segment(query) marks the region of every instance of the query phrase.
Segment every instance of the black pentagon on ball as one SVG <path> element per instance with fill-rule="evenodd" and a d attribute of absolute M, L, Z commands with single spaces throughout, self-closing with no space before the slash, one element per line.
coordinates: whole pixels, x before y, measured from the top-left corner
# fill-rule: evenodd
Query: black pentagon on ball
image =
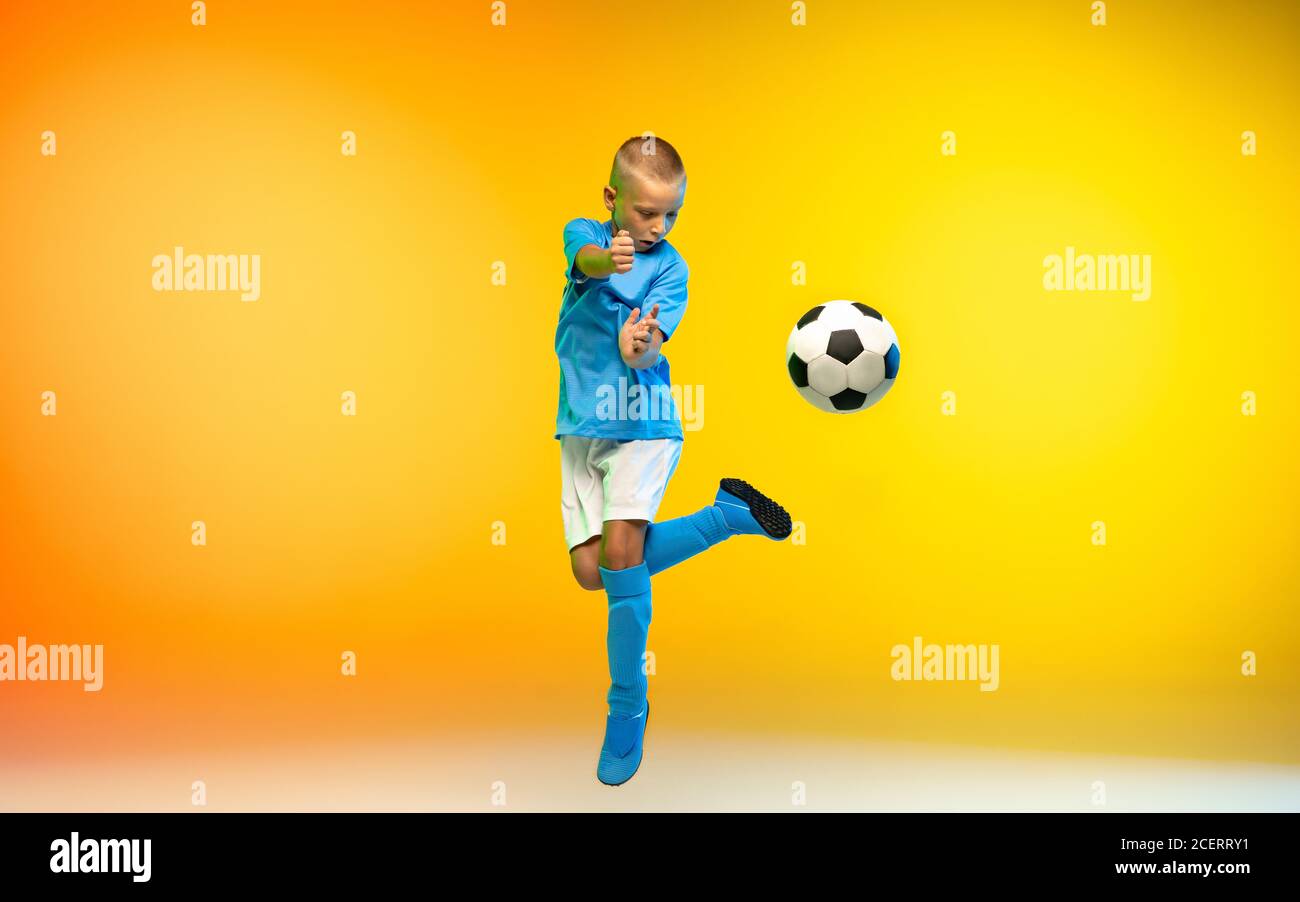
<path fill-rule="evenodd" d="M 832 331 L 830 337 L 826 354 L 846 365 L 853 361 L 864 349 L 857 331 L 850 329 Z"/>
<path fill-rule="evenodd" d="M 798 320 L 796 328 L 802 328 L 808 324 L 817 320 L 824 308 L 824 305 L 818 305 L 807 312 Z"/>
<path fill-rule="evenodd" d="M 837 410 L 852 410 L 860 408 L 868 396 L 864 393 L 850 388 L 847 388 L 830 397 L 830 401 Z"/>
<path fill-rule="evenodd" d="M 807 364 L 799 358 L 797 354 L 791 354 L 788 361 L 788 370 L 793 381 L 796 386 L 802 388 L 808 387 Z"/>
<path fill-rule="evenodd" d="M 898 346 L 892 343 L 889 349 L 885 356 L 885 379 L 892 379 L 896 377 L 898 372 L 900 360 L 900 354 Z"/>
<path fill-rule="evenodd" d="M 883 321 L 883 317 L 879 312 L 867 305 L 857 302 L 852 302 L 852 305 L 856 308 L 863 314 L 878 320 Z"/>

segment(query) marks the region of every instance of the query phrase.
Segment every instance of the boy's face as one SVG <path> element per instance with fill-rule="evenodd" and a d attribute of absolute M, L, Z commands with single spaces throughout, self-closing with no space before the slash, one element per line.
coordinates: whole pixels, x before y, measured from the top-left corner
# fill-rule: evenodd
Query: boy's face
<path fill-rule="evenodd" d="M 636 252 L 642 253 L 649 251 L 672 230 L 685 199 L 686 181 L 685 176 L 677 183 L 667 184 L 656 179 L 629 174 L 620 190 L 607 185 L 604 190 L 605 205 L 612 215 L 615 231 L 626 229 L 634 239 Z"/>

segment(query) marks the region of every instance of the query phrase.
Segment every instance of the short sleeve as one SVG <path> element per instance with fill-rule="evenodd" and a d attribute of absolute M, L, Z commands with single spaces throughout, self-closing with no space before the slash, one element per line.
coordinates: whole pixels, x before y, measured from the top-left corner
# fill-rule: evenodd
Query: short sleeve
<path fill-rule="evenodd" d="M 665 342 L 669 339 L 684 315 L 687 303 L 687 286 L 689 271 L 685 260 L 678 256 L 654 279 L 642 303 L 643 315 L 653 308 L 655 303 L 660 306 L 658 318 Z"/>
<path fill-rule="evenodd" d="M 576 257 L 580 249 L 589 244 L 595 244 L 603 247 L 603 228 L 593 220 L 588 218 L 577 218 L 566 224 L 564 231 L 564 244 L 567 263 L 566 278 L 581 284 L 589 279 L 576 265 Z"/>

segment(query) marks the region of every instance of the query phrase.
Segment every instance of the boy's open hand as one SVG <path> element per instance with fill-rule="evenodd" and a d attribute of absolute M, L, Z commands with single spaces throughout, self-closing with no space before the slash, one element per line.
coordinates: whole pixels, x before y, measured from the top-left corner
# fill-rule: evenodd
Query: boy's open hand
<path fill-rule="evenodd" d="M 634 308 L 622 327 L 620 334 L 620 353 L 626 363 L 634 368 L 639 368 L 638 364 L 651 348 L 656 344 L 655 337 L 659 324 L 657 317 L 660 306 L 656 303 L 647 316 L 638 320 L 641 308 Z"/>
<path fill-rule="evenodd" d="M 626 273 L 632 268 L 634 259 L 634 241 L 627 230 L 620 230 L 612 239 L 610 250 L 610 257 L 615 273 Z"/>

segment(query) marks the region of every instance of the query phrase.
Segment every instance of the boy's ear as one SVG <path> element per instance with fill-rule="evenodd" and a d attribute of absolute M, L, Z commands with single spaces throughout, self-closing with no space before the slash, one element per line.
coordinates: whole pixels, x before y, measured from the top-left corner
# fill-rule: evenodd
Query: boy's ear
<path fill-rule="evenodd" d="M 615 205 L 615 201 L 617 194 L 617 188 L 606 185 L 603 192 L 605 204 L 608 210 L 612 211 Z"/>

